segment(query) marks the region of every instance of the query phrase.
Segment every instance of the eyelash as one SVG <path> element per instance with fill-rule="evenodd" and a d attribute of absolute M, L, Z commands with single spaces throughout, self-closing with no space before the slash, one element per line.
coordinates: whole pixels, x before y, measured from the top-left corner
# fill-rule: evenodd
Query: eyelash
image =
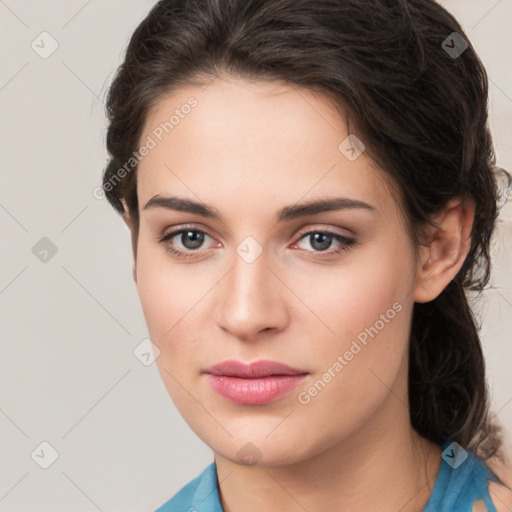
<path fill-rule="evenodd" d="M 308 252 L 317 253 L 318 255 L 310 256 L 314 259 L 323 258 L 327 256 L 340 255 L 352 248 L 356 244 L 355 240 L 328 230 L 311 230 L 306 232 L 301 233 L 297 241 L 293 245 L 314 234 L 318 234 L 327 235 L 333 238 L 341 244 L 342 244 L 338 249 L 321 251 L 305 251 Z M 163 244 L 168 252 L 180 259 L 194 257 L 201 249 L 182 251 L 170 246 L 167 242 L 173 238 L 185 232 L 191 232 L 198 233 L 212 237 L 205 231 L 197 229 L 193 226 L 184 226 L 179 229 L 166 233 L 159 237 L 158 242 Z"/>

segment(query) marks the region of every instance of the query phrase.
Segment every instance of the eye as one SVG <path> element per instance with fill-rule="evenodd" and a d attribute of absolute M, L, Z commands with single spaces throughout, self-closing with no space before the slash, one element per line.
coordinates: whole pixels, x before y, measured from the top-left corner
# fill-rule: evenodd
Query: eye
<path fill-rule="evenodd" d="M 342 253 L 348 250 L 357 243 L 354 239 L 326 230 L 313 230 L 301 234 L 298 242 L 292 245 L 293 248 L 297 247 L 302 250 L 312 253 L 311 257 L 316 258 L 327 257 Z M 202 248 L 208 238 L 214 239 L 206 232 L 192 227 L 183 226 L 165 233 L 158 239 L 159 243 L 163 244 L 166 250 L 178 258 L 183 258 L 196 257 L 203 251 L 208 249 Z M 299 246 L 301 241 L 308 241 L 313 250 L 305 249 Z M 337 248 L 328 250 L 334 243 L 338 244 Z"/>
<path fill-rule="evenodd" d="M 158 241 L 164 245 L 167 251 L 179 258 L 185 258 L 195 256 L 194 252 L 199 252 L 199 251 L 207 238 L 213 238 L 204 231 L 192 228 L 192 227 L 189 228 L 185 227 L 165 233 L 163 235 Z"/>
<path fill-rule="evenodd" d="M 293 247 L 297 247 L 301 241 L 307 240 L 313 250 L 303 249 L 308 252 L 319 253 L 324 253 L 312 255 L 314 257 L 322 257 L 331 256 L 335 254 L 340 254 L 346 251 L 357 243 L 354 239 L 329 231 L 323 230 L 314 230 L 301 234 L 299 241 L 295 243 Z M 338 244 L 338 248 L 328 251 L 328 250 L 332 245 L 334 240 Z"/>

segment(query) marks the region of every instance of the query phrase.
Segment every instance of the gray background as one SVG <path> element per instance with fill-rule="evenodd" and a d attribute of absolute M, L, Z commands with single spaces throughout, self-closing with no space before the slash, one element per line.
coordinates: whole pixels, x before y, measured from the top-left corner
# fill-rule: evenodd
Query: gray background
<path fill-rule="evenodd" d="M 132 256 L 128 230 L 106 202 L 93 197 L 106 161 L 103 104 L 106 89 L 121 58 L 130 34 L 155 2 L 151 1 L 54 0 L 45 2 L 14 0 L 0 0 L 1 65 L 0 70 L 0 104 L 2 112 L 0 206 L 1 247 L 0 294 L 1 319 L 0 400 L 0 511 L 153 511 L 212 461 L 212 451 L 193 434 L 172 405 L 154 364 L 145 367 L 132 351 L 148 336 L 131 273 Z M 460 21 L 489 71 L 491 123 L 499 165 L 512 170 L 512 78 L 510 69 L 512 0 L 489 1 L 446 0 L 442 3 Z M 483 337 L 493 409 L 507 430 L 507 446 L 512 445 L 512 346 L 510 333 L 512 328 L 512 206 L 510 201 L 502 211 L 499 228 L 493 244 L 495 290 L 488 291 L 475 310 L 484 320 Z M 46 470 L 39 466 L 51 463 L 51 449 L 40 444 L 46 440 L 59 456 Z M 39 54 L 50 51 L 53 39 L 59 44 L 55 52 L 43 59 Z M 51 241 L 57 251 L 53 256 L 47 239 Z M 44 30 L 52 36 L 39 36 Z"/>

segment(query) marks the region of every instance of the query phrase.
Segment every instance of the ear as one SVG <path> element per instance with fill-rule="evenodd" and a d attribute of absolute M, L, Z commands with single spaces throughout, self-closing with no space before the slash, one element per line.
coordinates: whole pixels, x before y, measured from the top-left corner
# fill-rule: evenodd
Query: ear
<path fill-rule="evenodd" d="M 137 258 L 137 253 L 138 231 L 138 222 L 135 221 L 130 214 L 128 210 L 125 205 L 125 210 L 122 216 L 125 223 L 128 227 L 130 231 L 131 236 L 132 248 L 134 260 L 132 271 L 132 275 L 135 283 L 137 283 L 137 272 L 136 268 Z"/>
<path fill-rule="evenodd" d="M 438 225 L 438 229 L 429 226 L 426 233 L 427 245 L 420 247 L 420 254 L 414 288 L 414 301 L 422 303 L 430 302 L 436 298 L 456 275 L 462 266 L 471 246 L 471 231 L 474 219 L 475 203 L 470 199 L 453 199 L 449 203 L 431 219 Z"/>

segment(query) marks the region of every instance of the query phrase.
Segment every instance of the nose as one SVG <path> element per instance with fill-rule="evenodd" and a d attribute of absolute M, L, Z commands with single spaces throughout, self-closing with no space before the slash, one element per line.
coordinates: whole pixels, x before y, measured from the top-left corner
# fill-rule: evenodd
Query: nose
<path fill-rule="evenodd" d="M 237 254 L 234 255 L 234 260 L 232 269 L 223 280 L 217 291 L 218 295 L 217 323 L 222 329 L 238 339 L 245 341 L 251 341 L 274 332 L 279 332 L 285 328 L 289 320 L 287 303 L 290 293 L 286 294 L 285 286 L 270 267 L 265 251 L 254 261 L 249 263 Z"/>

